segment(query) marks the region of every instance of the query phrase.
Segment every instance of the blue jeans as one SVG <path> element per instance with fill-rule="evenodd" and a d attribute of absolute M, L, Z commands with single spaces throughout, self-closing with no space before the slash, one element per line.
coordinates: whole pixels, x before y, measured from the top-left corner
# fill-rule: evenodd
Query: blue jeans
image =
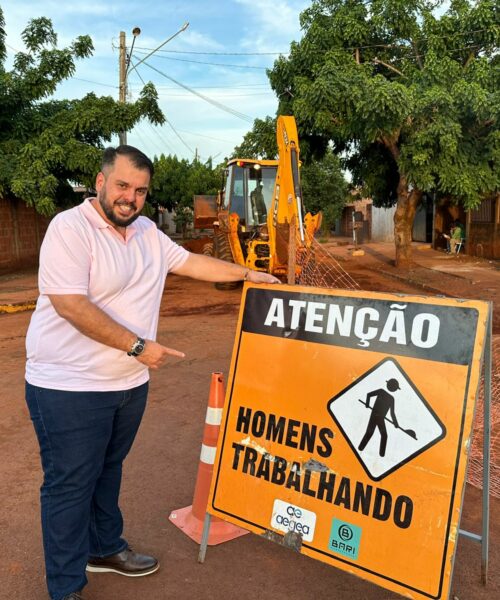
<path fill-rule="evenodd" d="M 44 476 L 41 492 L 41 513 L 47 584 L 51 600 L 60 600 L 66 595 L 83 588 L 87 582 L 85 570 L 89 556 L 106 557 L 121 551 L 127 547 L 127 542 L 122 538 L 123 520 L 118 503 L 122 472 L 122 463 L 130 450 L 140 424 L 147 400 L 148 382 L 131 390 L 111 392 L 77 392 L 46 389 L 26 383 L 26 400 L 38 439 Z"/>

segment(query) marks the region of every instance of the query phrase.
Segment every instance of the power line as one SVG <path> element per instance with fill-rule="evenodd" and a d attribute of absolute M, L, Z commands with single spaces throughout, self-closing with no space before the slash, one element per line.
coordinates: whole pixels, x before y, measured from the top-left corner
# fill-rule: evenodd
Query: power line
<path fill-rule="evenodd" d="M 206 89 L 240 89 L 247 88 L 251 89 L 253 88 L 258 89 L 259 87 L 266 86 L 270 87 L 268 82 L 264 83 L 247 84 L 237 85 L 230 85 L 208 86 L 189 86 L 193 89 L 199 90 Z M 167 86 L 155 85 L 157 90 L 172 90 L 177 89 L 177 86 Z"/>
<path fill-rule="evenodd" d="M 429 50 L 426 52 L 419 53 L 417 54 L 411 53 L 404 56 L 397 57 L 395 56 L 389 59 L 396 62 L 400 62 L 406 60 L 410 58 L 424 58 L 434 50 Z M 476 48 L 482 48 L 482 45 L 474 44 L 475 45 L 470 45 L 447 50 L 444 52 L 445 56 L 456 54 L 457 52 L 461 52 L 465 50 Z M 440 55 L 440 60 L 442 60 L 444 56 Z"/>
<path fill-rule="evenodd" d="M 218 52 L 169 50 L 163 49 L 158 52 L 169 53 L 214 56 L 260 56 L 283 55 L 289 55 L 289 52 L 255 52 L 251 53 L 239 52 Z M 488 31 L 492 31 L 492 28 L 482 28 L 473 30 L 442 35 L 433 34 L 426 37 L 417 38 L 410 41 L 417 42 L 426 41 L 435 38 L 444 39 L 457 36 L 464 36 L 476 33 L 480 33 Z M 408 46 L 397 44 L 369 44 L 367 45 L 360 45 L 351 47 L 339 46 L 329 49 L 351 50 L 373 48 L 407 48 Z M 144 47 L 136 47 L 136 51 L 138 49 L 148 51 L 152 49 Z M 214 63 L 200 63 L 203 64 L 216 64 Z"/>
<path fill-rule="evenodd" d="M 168 125 L 169 125 L 181 142 L 193 155 L 195 154 L 188 144 L 185 141 L 180 135 L 168 118 L 166 121 Z M 133 64 L 136 73 L 143 83 L 145 86 L 144 81 L 137 68 L 135 64 Z M 142 62 L 146 65 L 148 64 L 144 61 Z M 159 137 L 159 132 L 156 132 Z M 154 130 L 151 125 L 150 125 L 153 130 L 154 132 Z"/>
<path fill-rule="evenodd" d="M 177 130 L 187 134 L 199 137 L 206 138 L 211 140 L 218 141 L 225 143 L 233 144 L 234 142 L 232 141 L 214 137 L 203 134 L 192 132 L 186 130 L 180 129 Z"/>
<path fill-rule="evenodd" d="M 148 146 L 148 142 L 152 142 L 155 146 L 156 145 L 155 141 L 150 139 L 148 135 L 147 135 L 145 131 L 142 131 L 142 134 L 139 132 L 139 128 L 137 126 L 133 129 L 132 133 L 137 136 L 143 145 L 144 147 Z M 142 135 L 143 134 L 147 138 L 146 141 L 144 139 Z"/>
<path fill-rule="evenodd" d="M 12 50 L 13 51 L 17 53 L 21 53 L 21 51 L 6 43 L 5 42 L 5 46 Z"/>
<path fill-rule="evenodd" d="M 170 126 L 174 133 L 179 139 L 186 148 L 194 155 L 195 155 L 195 153 L 192 149 L 184 140 L 177 131 L 169 119 L 167 119 L 166 123 Z"/>
<path fill-rule="evenodd" d="M 242 97 L 244 98 L 254 96 L 268 96 L 275 93 L 271 90 L 268 91 L 264 92 L 247 93 L 241 94 L 224 94 L 223 97 L 226 98 L 231 98 Z M 182 98 L 189 97 L 189 94 L 177 93 L 163 93 L 158 95 L 161 97 L 178 98 Z"/>
<path fill-rule="evenodd" d="M 150 128 L 153 132 L 167 148 L 168 149 L 170 153 L 174 153 L 174 151 L 169 142 L 162 136 L 158 130 L 153 127 L 149 121 L 147 123 Z M 163 149 L 162 152 L 163 154 Z"/>
<path fill-rule="evenodd" d="M 218 63 L 192 60 L 188 59 L 176 58 L 165 56 L 159 56 L 159 58 L 166 60 L 177 61 L 198 64 L 224 67 L 231 68 L 247 69 L 262 70 L 266 70 L 267 67 L 254 66 L 248 65 L 239 65 L 222 63 Z M 139 54 L 146 54 L 146 52 L 139 52 Z"/>
<path fill-rule="evenodd" d="M 72 79 L 85 82 L 110 88 L 116 89 L 120 86 L 113 85 L 91 80 L 84 79 L 76 77 L 72 77 L 71 79 Z"/>
<path fill-rule="evenodd" d="M 260 56 L 277 55 L 288 54 L 288 52 L 224 52 L 191 51 L 171 50 L 167 50 L 163 49 L 159 51 L 166 53 L 185 54 L 197 55 L 218 56 Z M 151 50 L 150 48 L 140 47 L 137 46 L 136 49 L 146 50 Z"/>
<path fill-rule="evenodd" d="M 202 99 L 216 107 L 237 117 L 250 123 L 253 123 L 253 118 L 240 112 L 233 109 L 202 94 L 169 76 L 155 67 L 144 61 L 144 64 L 164 77 Z"/>
<path fill-rule="evenodd" d="M 134 68 L 134 70 L 137 75 L 141 81 L 141 83 L 144 85 L 142 86 L 146 85 L 143 78 L 142 77 L 136 67 L 136 64 L 132 61 L 132 57 L 130 57 L 130 61 Z"/>

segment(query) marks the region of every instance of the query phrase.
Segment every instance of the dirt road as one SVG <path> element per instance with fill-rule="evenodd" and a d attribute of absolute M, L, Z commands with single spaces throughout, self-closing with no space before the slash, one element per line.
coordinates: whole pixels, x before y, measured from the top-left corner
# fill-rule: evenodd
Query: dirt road
<path fill-rule="evenodd" d="M 197 546 L 167 521 L 170 511 L 191 504 L 198 461 L 211 372 L 222 371 L 227 375 L 235 330 L 240 291 L 220 292 L 208 284 L 170 277 L 161 309 L 159 340 L 186 353 L 186 359 L 171 361 L 167 367 L 152 375 L 150 402 L 138 439 L 126 463 L 122 499 L 127 538 L 134 547 L 156 554 L 162 563 L 161 571 L 150 577 L 133 579 L 111 574 L 91 574 L 85 597 L 91 600 L 151 600 L 290 599 L 392 600 L 401 597 L 338 570 L 251 535 L 209 549 L 205 565 L 196 564 Z M 31 312 L 0 315 L 0 350 L 2 354 L 0 409 L 0 488 L 2 492 L 0 519 L 0 538 L 2 542 L 2 559 L 0 563 L 0 600 L 46 599 L 39 519 L 38 493 L 41 477 L 37 445 L 23 397 L 24 337 Z M 480 548 L 477 543 L 460 537 L 451 594 L 460 600 L 489 600 L 500 595 L 500 502 L 492 499 L 489 585 L 484 589 L 480 582 Z M 422 289 L 373 272 L 363 272 L 363 288 L 422 293 Z M 481 501 L 479 490 L 467 488 L 462 527 L 479 533 Z"/>

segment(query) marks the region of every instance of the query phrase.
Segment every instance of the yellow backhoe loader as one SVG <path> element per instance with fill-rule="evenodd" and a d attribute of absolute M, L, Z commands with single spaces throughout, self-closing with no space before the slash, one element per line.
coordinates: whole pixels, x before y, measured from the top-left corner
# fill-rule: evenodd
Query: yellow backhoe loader
<path fill-rule="evenodd" d="M 296 260 L 297 253 L 311 252 L 310 246 L 314 235 L 321 225 L 321 213 L 314 215 L 304 212 L 300 180 L 299 146 L 295 118 L 290 116 L 279 116 L 277 122 L 278 160 L 231 159 L 226 167 L 223 189 L 218 196 L 214 223 L 214 256 L 246 266 L 252 269 L 269 272 L 289 283 L 294 283 L 298 268 Z M 221 283 L 215 286 L 225 290 L 233 284 Z"/>

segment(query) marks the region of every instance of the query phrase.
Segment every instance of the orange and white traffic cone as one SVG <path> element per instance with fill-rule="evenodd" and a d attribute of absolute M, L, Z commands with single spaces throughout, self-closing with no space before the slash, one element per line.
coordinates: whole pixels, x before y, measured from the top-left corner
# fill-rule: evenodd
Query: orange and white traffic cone
<path fill-rule="evenodd" d="M 212 373 L 211 383 L 200 460 L 192 505 L 173 511 L 169 517 L 170 521 L 192 539 L 199 544 L 201 543 L 204 521 L 206 513 L 220 427 L 224 402 L 224 386 L 222 373 Z M 243 535 L 250 532 L 216 517 L 212 516 L 210 523 L 210 531 L 208 539 L 208 545 L 216 545 Z"/>

